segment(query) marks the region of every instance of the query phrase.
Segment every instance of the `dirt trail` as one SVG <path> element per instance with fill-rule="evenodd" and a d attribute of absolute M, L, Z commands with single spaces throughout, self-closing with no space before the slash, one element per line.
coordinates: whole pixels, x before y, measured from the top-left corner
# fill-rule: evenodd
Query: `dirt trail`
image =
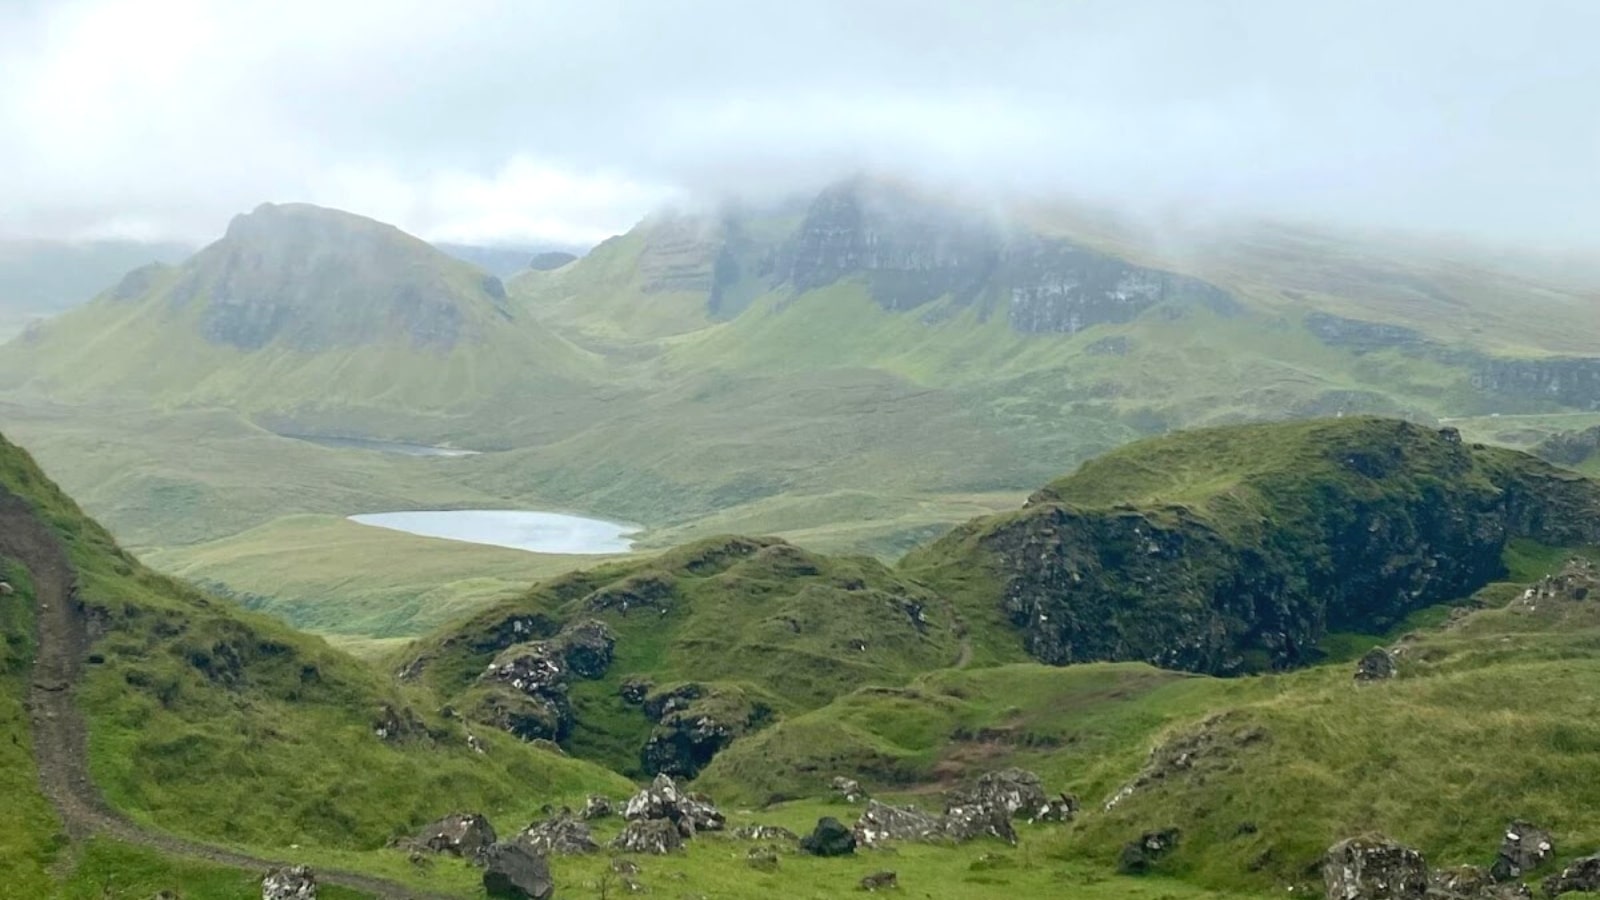
<path fill-rule="evenodd" d="M 42 791 L 55 807 L 74 843 L 97 834 L 167 853 L 260 872 L 289 861 L 264 859 L 142 828 L 108 807 L 88 774 L 87 728 L 73 697 L 88 645 L 85 619 L 76 601 L 74 573 L 58 538 L 23 501 L 0 488 L 0 555 L 20 562 L 29 572 L 35 589 L 37 646 L 28 699 L 34 747 Z M 318 868 L 318 880 L 397 900 L 460 900 L 459 896 L 424 892 L 392 882 L 355 873 Z"/>

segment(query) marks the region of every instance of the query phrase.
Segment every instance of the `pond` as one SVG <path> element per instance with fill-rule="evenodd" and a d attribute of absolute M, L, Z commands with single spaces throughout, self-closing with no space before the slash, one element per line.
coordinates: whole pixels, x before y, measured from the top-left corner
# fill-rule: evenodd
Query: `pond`
<path fill-rule="evenodd" d="M 351 515 L 349 520 L 362 524 L 410 533 L 416 535 L 551 554 L 613 554 L 630 552 L 632 544 L 629 538 L 639 530 L 627 525 L 559 513 L 507 510 L 454 510 L 450 511 L 413 511 Z"/>

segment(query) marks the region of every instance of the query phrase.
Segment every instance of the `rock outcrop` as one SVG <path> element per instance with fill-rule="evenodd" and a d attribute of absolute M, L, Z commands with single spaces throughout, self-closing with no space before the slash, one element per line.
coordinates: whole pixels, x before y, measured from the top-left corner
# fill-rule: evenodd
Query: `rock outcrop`
<path fill-rule="evenodd" d="M 982 774 L 973 784 L 952 791 L 946 801 L 952 805 L 990 804 L 1001 807 L 1011 816 L 1032 819 L 1043 815 L 1049 810 L 1050 800 L 1038 775 L 1032 772 L 1018 768 L 1009 768 Z"/>
<path fill-rule="evenodd" d="M 1553 858 L 1555 851 L 1554 837 L 1550 832 L 1526 821 L 1516 820 L 1508 824 L 1498 851 L 1497 858 L 1490 871 L 1495 881 L 1504 882 L 1522 878 Z"/>
<path fill-rule="evenodd" d="M 1180 835 L 1177 829 L 1170 829 L 1148 832 L 1123 847 L 1118 860 L 1118 871 L 1124 874 L 1137 875 L 1149 872 L 1158 861 L 1176 849 Z"/>
<path fill-rule="evenodd" d="M 621 833 L 611 843 L 612 848 L 623 852 L 647 854 L 664 855 L 682 848 L 684 837 L 676 824 L 665 819 L 637 819 L 628 822 Z"/>
<path fill-rule="evenodd" d="M 1399 673 L 1395 654 L 1385 648 L 1375 647 L 1362 656 L 1358 661 L 1354 677 L 1357 682 L 1375 682 L 1394 678 Z"/>
<path fill-rule="evenodd" d="M 275 868 L 267 872 L 261 884 L 261 900 L 316 900 L 318 893 L 317 881 L 313 870 L 305 865 Z"/>
<path fill-rule="evenodd" d="M 1376 835 L 1348 839 L 1333 846 L 1324 856 L 1322 872 L 1328 900 L 1424 900 L 1430 887 L 1430 877 L 1424 857 L 1417 851 Z"/>
<path fill-rule="evenodd" d="M 485 817 L 476 813 L 455 813 L 431 824 L 420 831 L 414 842 L 419 847 L 433 852 L 451 855 L 473 862 L 480 862 L 490 846 L 497 842 L 496 831 Z"/>
<path fill-rule="evenodd" d="M 1533 895 L 1526 885 L 1519 883 L 1507 883 L 1497 882 L 1487 869 L 1471 865 L 1433 871 L 1430 877 L 1430 886 L 1426 900 L 1533 900 Z"/>
<path fill-rule="evenodd" d="M 821 817 L 811 833 L 800 840 L 800 848 L 808 854 L 824 857 L 834 857 L 854 854 L 856 847 L 856 840 L 851 830 L 833 817 Z"/>
<path fill-rule="evenodd" d="M 732 836 L 740 840 L 761 841 L 772 841 L 795 842 L 799 840 L 799 836 L 785 827 L 759 824 L 737 827 L 731 832 Z"/>
<path fill-rule="evenodd" d="M 582 818 L 587 821 L 605 818 L 613 815 L 615 811 L 611 800 L 603 795 L 591 794 L 586 799 L 584 808 L 582 812 Z"/>
<path fill-rule="evenodd" d="M 692 682 L 651 694 L 643 702 L 644 713 L 656 724 L 641 751 L 641 765 L 645 772 L 684 778 L 693 778 L 737 737 L 762 727 L 775 719 L 776 712 L 763 701 L 752 699 L 737 689 L 713 687 Z"/>
<path fill-rule="evenodd" d="M 1542 888 L 1545 895 L 1552 898 L 1568 893 L 1587 892 L 1600 892 L 1600 854 L 1577 859 L 1565 867 L 1559 875 L 1551 876 L 1544 881 Z"/>
<path fill-rule="evenodd" d="M 563 811 L 543 821 L 532 823 L 517 835 L 512 841 L 541 856 L 562 855 L 580 855 L 597 851 L 600 847 L 594 840 L 589 826 L 569 813 Z"/>
<path fill-rule="evenodd" d="M 845 802 L 853 804 L 866 801 L 870 797 L 857 780 L 841 776 L 837 776 L 832 779 L 831 787 L 834 794 Z"/>
<path fill-rule="evenodd" d="M 506 900 L 550 900 L 554 895 L 554 885 L 545 858 L 519 843 L 494 844 L 485 854 L 482 883 L 487 896 Z"/>
<path fill-rule="evenodd" d="M 897 807 L 870 799 L 852 830 L 858 844 L 871 847 L 890 841 L 930 841 L 945 837 L 946 829 L 944 818 L 920 811 L 913 807 Z"/>
<path fill-rule="evenodd" d="M 704 831 L 718 831 L 724 828 L 725 818 L 708 797 L 701 794 L 682 791 L 668 775 L 658 775 L 652 783 L 629 800 L 623 812 L 628 824 L 611 846 L 630 852 L 665 854 L 679 848 L 684 840 Z"/>
<path fill-rule="evenodd" d="M 524 740 L 564 740 L 571 730 L 573 715 L 566 687 L 573 678 L 594 679 L 604 674 L 612 659 L 616 639 L 606 624 L 589 619 L 565 628 L 553 638 L 512 645 L 498 654 L 481 675 L 479 681 L 496 689 L 483 702 L 478 715 Z"/>

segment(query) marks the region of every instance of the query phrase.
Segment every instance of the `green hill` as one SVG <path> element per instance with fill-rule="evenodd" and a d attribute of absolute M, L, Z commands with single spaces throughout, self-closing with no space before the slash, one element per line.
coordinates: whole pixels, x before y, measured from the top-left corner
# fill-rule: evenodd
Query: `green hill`
<path fill-rule="evenodd" d="M 152 243 L 124 240 L 68 241 L 32 240 L 0 240 L 0 340 L 7 340 L 31 324 L 85 302 L 117 283 L 129 270 L 155 263 L 177 263 L 193 249 L 176 243 Z"/>

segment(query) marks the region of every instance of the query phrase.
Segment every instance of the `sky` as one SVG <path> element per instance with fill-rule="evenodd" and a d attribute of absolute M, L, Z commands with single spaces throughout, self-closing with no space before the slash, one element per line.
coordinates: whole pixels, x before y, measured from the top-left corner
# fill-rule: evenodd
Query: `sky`
<path fill-rule="evenodd" d="M 593 244 L 660 206 L 783 195 L 861 170 L 1030 200 L 1069 196 L 1117 208 L 1453 233 L 1524 245 L 1589 245 L 1600 231 L 1600 3 L 1593 0 L 1203 0 L 514 0 L 271 0 L 0 0 L 0 237 L 212 239 L 233 215 L 263 202 L 309 201 L 371 215 L 436 241 Z"/>

